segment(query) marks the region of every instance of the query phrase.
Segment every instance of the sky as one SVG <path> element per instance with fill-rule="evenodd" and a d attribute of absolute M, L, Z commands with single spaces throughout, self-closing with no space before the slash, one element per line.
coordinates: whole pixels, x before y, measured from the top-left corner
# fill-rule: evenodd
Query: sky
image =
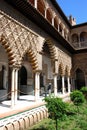
<path fill-rule="evenodd" d="M 87 22 L 87 0 L 56 0 L 63 11 L 64 13 L 67 17 L 71 15 L 76 19 L 76 23 L 78 24 Z"/>

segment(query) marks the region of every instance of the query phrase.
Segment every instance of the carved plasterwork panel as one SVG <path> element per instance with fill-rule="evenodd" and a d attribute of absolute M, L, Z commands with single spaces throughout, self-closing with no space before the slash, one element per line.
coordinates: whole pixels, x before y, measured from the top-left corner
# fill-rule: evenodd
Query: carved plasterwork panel
<path fill-rule="evenodd" d="M 13 19 L 2 12 L 0 10 L 0 37 L 3 37 L 1 36 L 5 37 L 6 41 L 9 45 L 9 47 L 14 55 L 14 61 L 16 61 L 12 64 L 17 65 L 21 65 L 22 58 L 26 51 L 28 51 L 29 48 L 29 51 L 31 47 L 34 52 L 34 53 L 36 57 L 37 53 L 36 43 L 38 43 L 38 36 L 31 31 L 27 28 Z M 5 49 L 7 49 L 6 47 Z"/>

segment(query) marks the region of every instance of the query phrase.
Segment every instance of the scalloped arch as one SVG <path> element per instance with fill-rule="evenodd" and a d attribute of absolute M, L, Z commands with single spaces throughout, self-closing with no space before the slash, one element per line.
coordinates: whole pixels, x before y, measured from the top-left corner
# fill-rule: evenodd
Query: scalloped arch
<path fill-rule="evenodd" d="M 65 70 L 65 75 L 68 76 L 70 75 L 70 71 L 68 65 L 66 65 Z"/>
<path fill-rule="evenodd" d="M 8 56 L 8 62 L 10 66 L 15 65 L 15 56 L 10 46 L 8 41 L 3 34 L 0 36 L 0 41 L 6 52 Z"/>
<path fill-rule="evenodd" d="M 37 71 L 39 67 L 38 68 L 38 63 L 37 58 L 32 48 L 29 48 L 26 50 L 25 51 L 23 54 L 21 61 L 22 63 L 24 55 L 27 53 L 30 59 L 30 63 L 32 67 L 33 72 Z"/>
<path fill-rule="evenodd" d="M 60 75 L 64 75 L 64 69 L 62 61 L 59 65 L 58 71 Z"/>
<path fill-rule="evenodd" d="M 56 60 L 56 50 L 55 46 L 54 46 L 52 41 L 50 39 L 44 40 L 43 44 L 44 43 L 46 42 L 47 46 L 48 45 L 51 57 L 52 60 Z"/>

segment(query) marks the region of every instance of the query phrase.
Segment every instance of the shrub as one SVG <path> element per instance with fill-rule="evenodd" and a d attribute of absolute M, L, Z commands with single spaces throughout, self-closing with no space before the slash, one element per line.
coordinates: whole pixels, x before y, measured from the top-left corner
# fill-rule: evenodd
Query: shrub
<path fill-rule="evenodd" d="M 84 102 L 84 98 L 83 93 L 78 90 L 73 91 L 70 95 L 71 101 L 73 101 L 74 105 L 78 105 L 78 106 L 82 104 Z"/>
<path fill-rule="evenodd" d="M 86 100 L 87 100 L 87 87 L 85 86 L 80 89 L 80 90 L 83 94 Z"/>
<path fill-rule="evenodd" d="M 84 101 L 84 96 L 82 92 L 78 90 L 73 91 L 70 95 L 70 97 L 74 104 L 75 106 L 76 104 L 78 112 L 79 114 L 79 107 L 78 106 L 80 106 Z"/>

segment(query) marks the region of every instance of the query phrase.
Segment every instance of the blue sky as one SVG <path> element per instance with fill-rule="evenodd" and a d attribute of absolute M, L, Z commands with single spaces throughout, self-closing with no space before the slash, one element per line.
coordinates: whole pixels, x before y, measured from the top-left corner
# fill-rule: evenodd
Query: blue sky
<path fill-rule="evenodd" d="M 82 23 L 87 22 L 87 0 L 56 0 L 63 11 L 66 16 L 70 16 L 71 14 L 75 19 L 76 17 L 76 23 L 78 24 Z"/>

